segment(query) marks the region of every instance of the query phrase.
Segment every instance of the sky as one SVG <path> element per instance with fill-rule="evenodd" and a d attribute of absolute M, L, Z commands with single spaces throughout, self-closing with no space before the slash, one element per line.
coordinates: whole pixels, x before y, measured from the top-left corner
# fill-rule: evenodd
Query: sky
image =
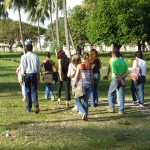
<path fill-rule="evenodd" d="M 77 5 L 80 5 L 81 4 L 83 0 L 67 0 L 67 8 L 72 8 Z M 13 19 L 14 20 L 18 20 L 18 13 L 13 11 L 14 10 L 10 10 L 8 11 L 9 13 L 9 18 Z M 22 10 L 21 14 L 23 23 L 24 22 L 26 22 L 31 23 L 27 21 L 27 16 Z M 47 27 L 49 23 L 48 20 L 46 20 L 44 25 L 45 29 Z M 44 26 L 42 24 L 39 26 Z"/>

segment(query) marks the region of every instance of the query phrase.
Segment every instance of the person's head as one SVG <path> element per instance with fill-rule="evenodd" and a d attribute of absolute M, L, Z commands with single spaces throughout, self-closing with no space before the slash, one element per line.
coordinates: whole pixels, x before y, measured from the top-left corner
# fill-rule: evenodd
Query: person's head
<path fill-rule="evenodd" d="M 45 55 L 46 58 L 50 58 L 51 56 L 49 52 L 46 52 Z"/>
<path fill-rule="evenodd" d="M 92 63 L 96 62 L 95 61 L 98 57 L 98 53 L 96 49 L 91 49 L 90 53 L 89 54 L 89 58 Z"/>
<path fill-rule="evenodd" d="M 81 61 L 80 57 L 76 54 L 72 56 L 72 60 L 71 61 L 73 65 L 78 65 Z"/>
<path fill-rule="evenodd" d="M 86 66 L 86 67 L 90 67 L 90 65 L 89 54 L 87 53 L 83 53 L 82 56 L 82 62 L 84 62 Z"/>
<path fill-rule="evenodd" d="M 59 50 L 57 53 L 57 58 L 60 59 L 66 57 L 67 57 L 67 56 L 63 50 Z"/>
<path fill-rule="evenodd" d="M 141 51 L 137 51 L 135 54 L 136 57 L 140 59 L 143 59 L 143 55 Z"/>
<path fill-rule="evenodd" d="M 112 57 L 116 58 L 114 57 L 120 57 L 120 52 L 117 50 L 113 50 L 112 53 Z"/>
<path fill-rule="evenodd" d="M 30 53 L 33 49 L 33 48 L 32 44 L 27 44 L 25 47 L 26 51 L 30 51 Z"/>

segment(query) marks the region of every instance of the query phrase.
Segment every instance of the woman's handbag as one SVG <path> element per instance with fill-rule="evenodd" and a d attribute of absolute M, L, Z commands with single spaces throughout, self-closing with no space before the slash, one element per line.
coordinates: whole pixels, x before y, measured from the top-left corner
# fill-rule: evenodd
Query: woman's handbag
<path fill-rule="evenodd" d="M 75 87 L 74 90 L 74 97 L 77 98 L 84 96 L 85 94 L 84 88 L 81 86 L 77 86 L 79 87 Z"/>
<path fill-rule="evenodd" d="M 52 74 L 50 73 L 46 73 L 43 75 L 43 79 L 44 83 L 52 83 Z"/>
<path fill-rule="evenodd" d="M 74 97 L 77 98 L 81 97 L 85 95 L 85 91 L 83 85 L 82 79 L 80 79 L 77 84 L 77 87 L 74 87 L 73 92 L 74 90 Z"/>

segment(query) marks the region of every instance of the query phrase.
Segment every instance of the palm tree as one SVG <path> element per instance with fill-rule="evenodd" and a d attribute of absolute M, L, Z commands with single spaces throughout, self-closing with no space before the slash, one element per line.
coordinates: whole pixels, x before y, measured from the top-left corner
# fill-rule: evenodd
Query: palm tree
<path fill-rule="evenodd" d="M 53 19 L 52 15 L 54 11 L 54 1 L 52 0 L 40 0 L 38 6 L 43 8 L 42 9 L 41 15 L 43 16 L 47 10 L 47 12 L 49 12 L 50 21 L 52 32 L 51 33 L 53 44 L 55 40 L 54 39 L 53 23 Z"/>
<path fill-rule="evenodd" d="M 57 44 L 57 48 L 60 49 L 60 42 L 59 33 L 59 29 L 58 18 L 59 20 L 58 11 L 58 0 L 54 0 L 55 6 L 56 22 L 56 32 Z"/>
<path fill-rule="evenodd" d="M 22 29 L 21 16 L 21 8 L 24 8 L 25 6 L 25 2 L 27 1 L 21 0 L 4 0 L 5 11 L 7 8 L 13 8 L 18 11 L 19 21 L 20 34 L 23 48 L 24 54 L 25 52 L 25 50 L 24 41 Z"/>
<path fill-rule="evenodd" d="M 9 12 L 5 11 L 4 6 L 4 0 L 0 0 L 0 18 L 4 18 L 4 19 L 8 18 L 8 13 Z"/>
<path fill-rule="evenodd" d="M 69 56 L 71 59 L 71 54 L 69 40 L 69 34 L 68 25 L 67 14 L 66 1 L 67 0 L 63 0 L 63 6 L 64 18 L 64 22 L 65 34 L 66 42 L 66 46 L 69 51 Z"/>
<path fill-rule="evenodd" d="M 32 21 L 30 22 L 38 23 L 38 37 L 39 45 L 41 53 L 42 54 L 41 40 L 39 39 L 41 39 L 40 36 L 41 36 L 40 33 L 40 22 L 42 22 L 44 24 L 45 19 L 49 17 L 49 15 L 47 11 L 45 9 L 45 11 L 42 15 L 43 6 L 41 6 L 39 5 L 39 1 L 37 0 L 34 1 L 28 0 L 27 3 L 25 11 L 29 13 L 28 18 L 28 20 Z"/>

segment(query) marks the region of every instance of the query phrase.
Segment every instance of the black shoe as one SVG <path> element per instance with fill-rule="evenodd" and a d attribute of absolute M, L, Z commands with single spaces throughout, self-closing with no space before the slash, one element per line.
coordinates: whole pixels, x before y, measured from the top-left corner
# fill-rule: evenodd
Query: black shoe
<path fill-rule="evenodd" d="M 38 114 L 40 110 L 39 111 L 39 106 L 38 103 L 35 107 L 35 114 Z"/>

